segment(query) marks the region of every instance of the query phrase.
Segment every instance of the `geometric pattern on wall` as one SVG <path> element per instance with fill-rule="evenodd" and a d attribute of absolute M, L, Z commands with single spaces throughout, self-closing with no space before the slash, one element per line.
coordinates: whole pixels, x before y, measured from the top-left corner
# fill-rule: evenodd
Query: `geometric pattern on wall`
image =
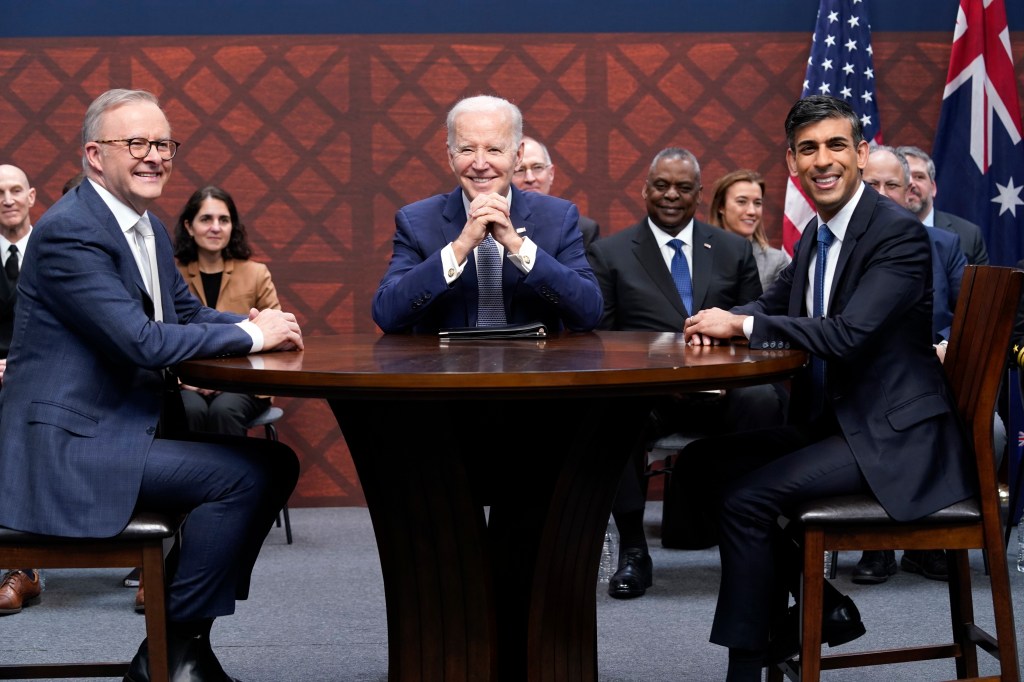
<path fill-rule="evenodd" d="M 702 164 L 705 210 L 715 178 L 732 169 L 750 166 L 767 176 L 765 219 L 770 239 L 779 243 L 785 172 L 782 121 L 801 88 L 809 47 L 809 34 L 711 34 L 400 35 L 7 39 L 0 51 L 0 161 L 24 168 L 38 192 L 36 218 L 59 197 L 61 185 L 80 169 L 80 124 L 86 105 L 110 87 L 143 88 L 159 95 L 181 147 L 170 183 L 154 210 L 171 227 L 188 195 L 202 184 L 218 184 L 234 195 L 259 259 L 269 264 L 284 308 L 295 312 L 307 336 L 376 330 L 369 315 L 370 300 L 390 255 L 394 210 L 410 202 L 455 186 L 444 156 L 444 119 L 448 108 L 461 96 L 494 92 L 522 107 L 526 132 L 547 142 L 558 172 L 554 192 L 574 201 L 610 235 L 643 216 L 640 189 L 652 156 L 667 145 L 693 150 Z M 883 135 L 887 142 L 931 148 L 950 51 L 948 33 L 875 33 L 873 43 Z M 292 502 L 295 506 L 364 504 L 349 453 L 331 412 L 324 401 L 279 399 L 286 412 L 280 435 L 300 453 L 304 471 Z M 1012 34 L 1020 92 L 1024 92 L 1024 35 Z"/>

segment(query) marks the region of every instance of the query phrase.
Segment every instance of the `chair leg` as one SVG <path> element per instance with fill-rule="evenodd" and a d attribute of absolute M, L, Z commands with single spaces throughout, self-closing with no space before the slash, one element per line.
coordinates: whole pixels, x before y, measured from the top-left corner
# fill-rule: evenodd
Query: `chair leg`
<path fill-rule="evenodd" d="M 804 535 L 804 554 L 800 606 L 801 613 L 800 634 L 801 647 L 800 662 L 800 682 L 819 682 L 821 670 L 822 625 L 824 579 L 824 534 L 820 529 L 806 528 Z"/>
<path fill-rule="evenodd" d="M 155 546 L 144 551 L 142 574 L 149 578 L 146 582 L 146 598 L 147 606 L 145 613 L 148 652 L 150 667 L 150 681 L 155 682 L 169 682 L 169 666 L 166 622 L 166 605 L 164 563 L 164 555 L 162 546 Z"/>
<path fill-rule="evenodd" d="M 286 502 L 281 511 L 277 517 L 276 525 L 279 529 L 282 524 L 282 514 L 284 521 L 284 525 L 286 536 L 286 543 L 290 545 L 293 541 L 288 507 Z M 278 435 L 276 427 L 272 422 L 265 425 L 265 433 L 268 440 L 278 441 Z"/>

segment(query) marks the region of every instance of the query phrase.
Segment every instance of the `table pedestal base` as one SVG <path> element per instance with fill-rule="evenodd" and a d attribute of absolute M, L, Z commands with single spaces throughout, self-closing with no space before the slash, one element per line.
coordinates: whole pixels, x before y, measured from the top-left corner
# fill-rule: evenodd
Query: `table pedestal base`
<path fill-rule="evenodd" d="M 330 400 L 331 405 L 353 457 L 371 515 L 380 555 L 386 596 L 389 637 L 389 680 L 394 681 L 596 681 L 596 579 L 605 528 L 620 475 L 651 408 L 647 398 L 612 398 L 511 400 Z"/>

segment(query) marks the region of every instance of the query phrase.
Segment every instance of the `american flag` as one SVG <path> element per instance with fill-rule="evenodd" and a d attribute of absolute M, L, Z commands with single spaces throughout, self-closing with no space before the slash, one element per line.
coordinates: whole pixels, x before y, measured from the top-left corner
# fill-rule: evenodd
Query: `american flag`
<path fill-rule="evenodd" d="M 816 94 L 830 95 L 845 100 L 861 118 L 866 139 L 882 143 L 879 113 L 877 104 L 869 19 L 866 0 L 821 0 L 801 97 Z M 787 188 L 783 221 L 783 246 L 791 255 L 804 227 L 815 213 L 810 201 L 803 193 L 796 178 L 790 176 Z"/>
<path fill-rule="evenodd" d="M 1024 149 L 1021 112 L 1017 90 L 1004 0 L 960 0 L 941 112 L 932 155 L 937 171 L 936 207 L 978 224 L 981 228 L 993 264 L 1011 266 L 1024 257 Z"/>

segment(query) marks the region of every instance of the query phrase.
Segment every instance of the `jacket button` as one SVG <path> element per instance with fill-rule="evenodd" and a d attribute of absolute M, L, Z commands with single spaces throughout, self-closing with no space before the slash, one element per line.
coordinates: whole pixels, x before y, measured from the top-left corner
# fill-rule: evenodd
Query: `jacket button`
<path fill-rule="evenodd" d="M 156 430 L 156 427 L 152 426 L 151 426 L 147 428 L 146 433 L 147 435 L 151 435 L 155 434 Z"/>
<path fill-rule="evenodd" d="M 769 347 L 767 341 L 763 341 L 761 345 L 762 349 L 766 349 Z"/>

